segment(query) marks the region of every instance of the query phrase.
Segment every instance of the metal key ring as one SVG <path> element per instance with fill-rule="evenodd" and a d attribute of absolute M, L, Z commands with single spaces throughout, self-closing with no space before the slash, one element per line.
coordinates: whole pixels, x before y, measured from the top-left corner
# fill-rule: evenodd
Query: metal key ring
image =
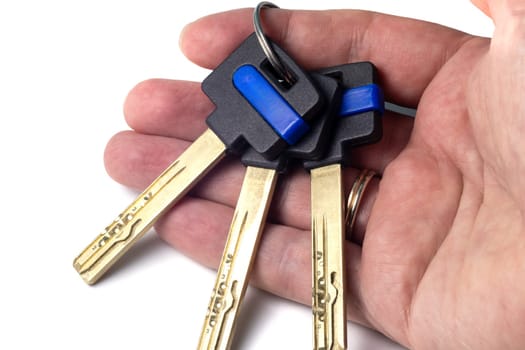
<path fill-rule="evenodd" d="M 277 73 L 281 76 L 284 81 L 290 85 L 292 85 L 295 83 L 295 79 L 291 72 L 286 68 L 272 48 L 269 43 L 263 31 L 261 23 L 261 18 L 260 13 L 262 8 L 280 8 L 271 2 L 263 1 L 258 4 L 255 9 L 253 15 L 253 21 L 256 35 L 258 39 L 260 45 L 263 51 L 268 59 L 270 63 Z"/>

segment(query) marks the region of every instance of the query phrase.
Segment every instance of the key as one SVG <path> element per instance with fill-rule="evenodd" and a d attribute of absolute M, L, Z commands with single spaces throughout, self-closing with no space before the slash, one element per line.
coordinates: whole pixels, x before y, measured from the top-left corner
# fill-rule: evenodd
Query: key
<path fill-rule="evenodd" d="M 197 349 L 204 350 L 230 349 L 230 347 L 239 308 L 245 293 L 247 282 L 255 254 L 265 222 L 268 210 L 275 188 L 277 177 L 277 170 L 254 167 L 247 167 L 240 194 L 234 214 L 215 284 Z"/>
<path fill-rule="evenodd" d="M 336 77 L 345 89 L 343 93 L 340 114 L 331 145 L 326 155 L 320 160 L 308 161 L 304 162 L 304 167 L 310 170 L 311 180 L 312 260 L 312 290 L 313 336 L 314 349 L 346 349 L 346 317 L 344 247 L 345 234 L 344 229 L 344 194 L 342 178 L 342 166 L 348 163 L 348 148 L 359 145 L 378 141 L 382 134 L 381 115 L 384 107 L 381 91 L 375 83 L 375 68 L 371 63 L 364 62 L 340 66 L 322 70 L 323 74 Z"/>
<path fill-rule="evenodd" d="M 228 153 L 240 154 L 248 145 L 268 159 L 276 158 L 289 144 L 294 144 L 310 130 L 308 122 L 323 106 L 322 96 L 307 74 L 283 51 L 277 45 L 273 45 L 275 51 L 296 79 L 292 87 L 280 82 L 259 45 L 256 36 L 252 34 L 202 82 L 202 88 L 216 107 L 206 121 L 209 128 L 176 160 L 130 205 L 86 247 L 74 261 L 74 267 L 87 284 L 93 284 L 150 229 L 157 219 L 177 202 L 216 164 Z M 272 109 L 280 109 L 279 119 L 272 115 Z"/>
<path fill-rule="evenodd" d="M 288 166 L 288 158 L 292 155 L 310 159 L 318 158 L 322 154 L 326 144 L 327 134 L 331 129 L 335 120 L 336 112 L 334 103 L 326 103 L 327 107 L 320 117 L 316 118 L 311 131 L 296 144 L 288 148 L 277 158 L 273 160 L 266 159 L 253 149 L 247 150 L 242 157 L 242 162 L 247 166 L 243 183 L 219 267 L 211 299 L 207 311 L 199 342 L 198 349 L 203 350 L 229 349 L 232 341 L 235 327 L 241 304 L 246 291 L 251 270 L 276 185 L 278 174 L 285 172 Z M 311 76 L 323 94 L 324 100 L 329 102 L 340 99 L 340 92 L 338 83 L 333 79 L 316 74 Z"/>

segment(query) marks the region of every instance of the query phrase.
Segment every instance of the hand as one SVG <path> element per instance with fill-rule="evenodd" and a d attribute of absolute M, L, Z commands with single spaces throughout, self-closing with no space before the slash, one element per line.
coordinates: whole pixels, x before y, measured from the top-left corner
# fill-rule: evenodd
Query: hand
<path fill-rule="evenodd" d="M 388 101 L 419 108 L 415 120 L 388 113 L 384 117 L 384 139 L 378 144 L 361 148 L 354 153 L 354 168 L 347 169 L 345 175 L 348 190 L 360 168 L 374 169 L 382 174 L 382 180 L 369 186 L 358 217 L 355 238 L 347 242 L 348 276 L 348 314 L 351 320 L 376 329 L 407 347 L 422 349 L 523 349 L 525 345 L 525 274 L 525 187 L 523 158 L 525 123 L 523 47 L 525 43 L 522 1 L 484 1 L 482 7 L 495 19 L 496 29 L 492 42 L 434 24 L 373 13 L 350 11 L 309 12 L 305 11 L 265 10 L 265 26 L 270 36 L 307 70 L 370 59 L 376 66 Z M 125 117 L 132 130 L 119 133 L 108 142 L 105 157 L 108 173 L 122 184 L 139 190 L 144 188 L 206 128 L 204 118 L 214 109 L 197 82 L 150 80 L 137 85 L 130 93 L 125 104 Z M 283 177 L 275 196 L 252 276 L 253 284 L 276 294 L 307 304 L 311 303 L 309 177 L 302 169 Z M 178 250 L 208 266 L 217 268 L 245 170 L 236 159 L 223 162 L 182 201 L 156 225 L 157 232 Z M 244 9 L 209 16 L 188 25 L 181 37 L 181 48 L 188 58 L 203 67 L 214 68 L 252 31 L 252 10 Z"/>

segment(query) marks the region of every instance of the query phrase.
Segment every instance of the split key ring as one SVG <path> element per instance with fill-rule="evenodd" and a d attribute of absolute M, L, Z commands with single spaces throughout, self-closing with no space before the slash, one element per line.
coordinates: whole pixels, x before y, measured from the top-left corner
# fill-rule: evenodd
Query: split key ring
<path fill-rule="evenodd" d="M 295 83 L 295 78 L 291 72 L 285 66 L 279 58 L 271 46 L 266 37 L 262 28 L 261 19 L 260 13 L 262 8 L 279 8 L 278 6 L 270 2 L 264 1 L 258 4 L 255 9 L 253 15 L 253 21 L 256 35 L 260 45 L 267 58 L 274 69 L 278 74 L 285 82 L 291 86 Z"/>

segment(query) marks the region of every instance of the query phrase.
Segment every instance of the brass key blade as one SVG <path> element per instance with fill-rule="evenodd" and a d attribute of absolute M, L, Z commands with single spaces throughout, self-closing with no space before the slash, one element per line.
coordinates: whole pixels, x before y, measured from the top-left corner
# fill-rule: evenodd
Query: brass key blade
<path fill-rule="evenodd" d="M 197 182 L 224 156 L 226 148 L 223 143 L 212 131 L 208 129 L 190 145 L 184 153 L 174 162 L 128 207 L 74 260 L 74 267 L 87 284 L 93 284 L 139 239 L 148 231 L 159 217 L 187 193 L 190 188 Z"/>
<path fill-rule="evenodd" d="M 328 349 L 346 349 L 346 310 L 344 290 L 345 280 L 344 249 L 344 213 L 343 200 L 342 169 L 340 163 L 311 170 L 312 251 L 312 269 L 313 277 L 312 281 L 313 341 L 315 350 Z"/>
<path fill-rule="evenodd" d="M 246 172 L 219 268 L 215 285 L 199 341 L 198 350 L 221 350 L 229 349 L 231 342 L 240 305 L 245 293 L 255 255 L 274 191 L 277 177 L 277 171 L 270 169 L 257 168 L 248 166 Z"/>

